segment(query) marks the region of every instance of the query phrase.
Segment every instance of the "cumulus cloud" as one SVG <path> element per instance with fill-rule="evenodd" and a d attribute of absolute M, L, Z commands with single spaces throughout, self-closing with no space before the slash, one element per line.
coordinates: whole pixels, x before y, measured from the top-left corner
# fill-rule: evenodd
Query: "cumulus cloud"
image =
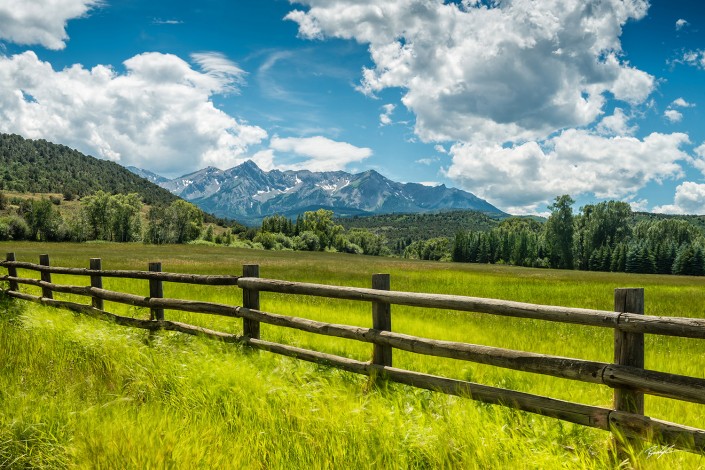
<path fill-rule="evenodd" d="M 672 109 L 668 109 L 664 112 L 664 116 L 672 123 L 676 123 L 681 121 L 683 117 L 682 113 L 676 110 Z"/>
<path fill-rule="evenodd" d="M 390 125 L 392 122 L 391 116 L 396 106 L 393 104 L 386 104 L 382 107 L 383 113 L 379 115 L 380 125 L 384 126 L 386 125 Z"/>
<path fill-rule="evenodd" d="M 83 17 L 93 8 L 102 4 L 102 0 L 34 0 L 30 1 L 0 1 L 0 38 L 22 45 L 30 45 L 37 44 L 50 49 L 56 50 L 63 49 L 68 38 L 66 31 L 67 22 L 72 19 Z"/>
<path fill-rule="evenodd" d="M 683 214 L 705 214 L 705 184 L 701 184 L 693 182 L 682 182 L 676 189 L 673 204 L 654 207 L 652 212 L 660 213 Z"/>
<path fill-rule="evenodd" d="M 335 141 L 322 136 L 299 138 L 292 137 L 284 138 L 274 136 L 270 141 L 270 149 L 277 152 L 292 154 L 298 157 L 303 157 L 303 161 L 286 165 L 277 165 L 278 168 L 299 170 L 306 169 L 313 171 L 334 171 L 344 169 L 348 164 L 361 161 L 372 155 L 371 148 L 358 147 L 346 142 Z"/>
<path fill-rule="evenodd" d="M 611 136 L 622 135 L 632 135 L 637 131 L 638 127 L 629 125 L 629 118 L 621 108 L 615 108 L 612 115 L 606 116 L 599 122 L 596 128 L 600 134 Z"/>
<path fill-rule="evenodd" d="M 688 161 L 690 157 L 680 148 L 689 142 L 688 135 L 679 133 L 669 134 L 653 133 L 643 139 L 622 136 L 606 137 L 584 130 L 568 129 L 543 143 L 529 142 L 508 147 L 470 143 L 457 143 L 450 149 L 453 160 L 446 175 L 456 180 L 465 188 L 513 213 L 533 213 L 549 200 L 557 195 L 568 193 L 574 195 L 591 193 L 600 198 L 629 198 L 650 181 L 660 182 L 666 179 L 680 177 L 684 173 L 678 161 Z"/>
<path fill-rule="evenodd" d="M 48 62 L 41 61 L 33 51 L 11 56 L 0 56 L 0 131 L 18 133 L 31 138 L 41 138 L 64 143 L 85 152 L 125 164 L 145 167 L 169 175 L 180 174 L 209 165 L 226 168 L 241 162 L 249 146 L 259 143 L 268 136 L 263 129 L 238 121 L 214 106 L 211 96 L 234 89 L 242 72 L 221 56 L 210 53 L 193 56 L 203 70 L 196 70 L 188 63 L 175 55 L 147 52 L 124 61 L 125 73 L 118 73 L 111 66 L 101 65 L 88 69 L 78 64 L 56 72 Z"/>
<path fill-rule="evenodd" d="M 686 100 L 681 97 L 679 97 L 671 103 L 670 107 L 679 107 L 686 108 L 695 107 L 695 104 L 687 102 Z"/>
<path fill-rule="evenodd" d="M 619 38 L 624 24 L 629 20 L 642 18 L 649 7 L 645 0 L 589 2 L 578 0 L 563 0 L 495 2 L 464 2 L 460 4 L 438 0 L 390 0 L 383 2 L 368 0 L 300 0 L 310 9 L 292 11 L 286 18 L 299 24 L 299 36 L 306 38 L 332 37 L 352 39 L 368 45 L 374 66 L 364 69 L 360 89 L 367 94 L 375 94 L 387 88 L 397 87 L 406 90 L 401 102 L 417 116 L 416 132 L 424 141 L 452 141 L 519 142 L 543 138 L 564 128 L 590 125 L 602 114 L 607 94 L 630 104 L 642 103 L 655 88 L 654 77 L 628 64 L 621 58 Z"/>
<path fill-rule="evenodd" d="M 684 19 L 678 19 L 675 24 L 675 28 L 676 30 L 680 30 L 684 28 L 685 26 L 689 25 L 689 22 Z"/>

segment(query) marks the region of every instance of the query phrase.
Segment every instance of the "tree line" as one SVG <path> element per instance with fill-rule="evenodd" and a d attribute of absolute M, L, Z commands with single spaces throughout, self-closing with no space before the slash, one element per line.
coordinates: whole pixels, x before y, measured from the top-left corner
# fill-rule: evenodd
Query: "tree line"
<path fill-rule="evenodd" d="M 177 199 L 169 204 L 158 204 L 151 206 L 143 218 L 144 204 L 140 195 L 136 193 L 122 194 L 110 194 L 101 190 L 92 195 L 83 197 L 78 211 L 64 215 L 57 209 L 62 200 L 56 197 L 42 198 L 9 198 L 0 191 L 0 210 L 6 215 L 0 216 L 0 240 L 61 241 L 81 242 L 95 240 L 118 242 L 131 242 L 142 241 L 153 244 L 174 243 L 184 243 L 200 238 L 204 223 L 202 211 L 186 201 Z"/>
<path fill-rule="evenodd" d="M 258 231 L 249 231 L 249 239 L 267 249 L 288 249 L 300 251 L 335 251 L 356 254 L 363 254 L 377 256 L 388 256 L 392 254 L 388 247 L 386 238 L 363 229 L 353 229 L 347 230 L 340 224 L 336 223 L 333 211 L 322 209 L 314 211 L 308 211 L 296 217 L 295 221 L 280 215 L 275 215 L 264 218 Z"/>
<path fill-rule="evenodd" d="M 607 201 L 582 207 L 578 214 L 573 214 L 574 199 L 567 195 L 557 197 L 550 207 L 551 214 L 544 225 L 525 219 L 508 219 L 500 223 L 498 227 L 488 232 L 459 232 L 454 239 L 451 256 L 452 260 L 457 262 L 502 263 L 524 266 L 600 271 L 694 275 L 705 275 L 705 239 L 703 232 L 685 220 L 672 218 L 642 220 L 634 223 L 634 215 L 628 203 L 617 201 Z"/>
<path fill-rule="evenodd" d="M 99 191 L 92 195 L 81 198 L 78 210 L 61 214 L 56 208 L 62 203 L 60 198 L 9 198 L 0 193 L 0 240 L 77 241 L 100 240 L 118 242 L 142 242 L 154 244 L 186 243 L 201 239 L 205 242 L 277 250 L 324 251 L 442 261 L 509 264 L 519 266 L 638 273 L 705 275 L 705 237 L 702 229 L 682 218 L 636 217 L 626 202 L 608 201 L 582 206 L 577 214 L 573 213 L 574 200 L 568 195 L 559 196 L 549 207 L 551 214 L 544 223 L 531 218 L 508 217 L 492 227 L 457 231 L 455 237 L 439 236 L 425 239 L 399 238 L 390 244 L 386 236 L 363 228 L 345 228 L 330 210 L 309 211 L 292 219 L 279 215 L 264 218 L 260 227 L 247 229 L 241 226 L 215 232 L 213 224 L 205 224 L 203 212 L 188 202 L 178 199 L 169 204 L 157 204 L 146 208 L 139 194 L 115 194 Z"/>

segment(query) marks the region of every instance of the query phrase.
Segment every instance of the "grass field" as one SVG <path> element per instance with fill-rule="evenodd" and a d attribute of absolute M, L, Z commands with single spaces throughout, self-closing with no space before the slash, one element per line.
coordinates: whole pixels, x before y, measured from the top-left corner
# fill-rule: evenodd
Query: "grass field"
<path fill-rule="evenodd" d="M 0 467 L 18 468 L 616 468 L 608 452 L 609 434 L 551 419 L 403 386 L 370 387 L 366 378 L 266 353 L 173 333 L 154 334 L 116 326 L 63 311 L 3 299 L 0 308 Z M 370 287 L 372 273 L 390 272 L 392 289 L 478 296 L 546 304 L 612 310 L 614 287 L 645 287 L 647 314 L 705 318 L 705 291 L 702 278 L 538 270 L 500 266 L 436 263 L 324 253 L 273 252 L 201 246 L 159 247 L 141 245 L 0 243 L 0 252 L 15 252 L 19 261 L 37 261 L 40 253 L 50 253 L 54 265 L 87 267 L 89 257 L 102 257 L 104 269 L 146 269 L 148 261 L 161 261 L 165 271 L 213 274 L 240 274 L 242 264 L 259 264 L 261 277 L 340 285 Z M 393 306 L 393 331 L 422 336 L 609 362 L 613 353 L 612 330 L 437 310 L 433 311 Z M 444 359 L 426 357 L 395 351 L 394 366 L 595 405 L 610 406 L 612 394 L 609 388 Z M 309 297 L 261 293 L 261 310 L 350 325 L 371 326 L 370 304 Z M 646 336 L 646 368 L 705 378 L 705 345 L 704 341 Z M 313 335 L 263 325 L 261 338 L 364 360 L 371 358 L 371 345 Z M 705 427 L 705 406 L 647 396 L 646 415 L 701 428 Z M 642 468 L 705 468 L 705 457 L 653 446 L 639 456 Z M 241 304 L 241 290 L 230 287 L 201 287 L 165 284 L 165 296 Z M 240 334 L 240 320 L 167 311 L 166 318 Z M 105 288 L 147 295 L 147 281 L 104 279 Z M 106 303 L 107 311 L 148 318 L 148 310 Z M 54 275 L 55 282 L 86 285 L 86 279 Z"/>

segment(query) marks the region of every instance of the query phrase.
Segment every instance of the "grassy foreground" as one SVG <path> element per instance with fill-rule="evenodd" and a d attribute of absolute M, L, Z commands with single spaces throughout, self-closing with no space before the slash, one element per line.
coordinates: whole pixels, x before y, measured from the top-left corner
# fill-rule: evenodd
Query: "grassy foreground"
<path fill-rule="evenodd" d="M 607 450 L 610 434 L 551 419 L 403 386 L 370 387 L 366 378 L 266 353 L 173 333 L 148 334 L 53 309 L 0 299 L 0 468 L 616 468 Z M 89 257 L 102 257 L 105 269 L 146 269 L 147 261 L 161 261 L 166 271 L 204 273 L 240 273 L 242 264 L 260 263 L 262 277 L 343 285 L 369 286 L 373 272 L 389 272 L 395 290 L 448 293 L 590 308 L 611 309 L 614 287 L 645 286 L 647 314 L 705 317 L 705 291 L 699 278 L 533 270 L 504 267 L 431 263 L 336 254 L 271 252 L 198 246 L 154 247 L 141 245 L 0 243 L 0 252 L 14 251 L 21 261 L 37 261 L 39 253 L 50 253 L 54 265 L 87 267 Z M 612 359 L 611 330 L 443 311 L 432 311 L 393 306 L 393 330 L 409 334 L 604 361 Z M 596 405 L 610 406 L 611 389 L 451 360 L 424 357 L 395 351 L 395 366 Z M 262 310 L 352 325 L 371 326 L 370 304 L 262 293 Z M 704 341 L 647 337 L 646 367 L 705 378 L 705 346 Z M 372 346 L 262 325 L 262 338 L 368 361 Z M 704 406 L 647 396 L 647 415 L 703 428 L 705 424 Z M 639 456 L 642 468 L 705 468 L 705 457 L 650 446 Z M 165 296 L 241 304 L 240 289 L 165 285 Z M 241 321 L 167 311 L 166 317 L 239 334 Z M 147 295 L 147 282 L 105 279 L 105 288 Z M 107 303 L 108 311 L 141 317 L 148 317 L 148 311 Z M 85 284 L 85 279 L 55 275 L 55 282 Z"/>

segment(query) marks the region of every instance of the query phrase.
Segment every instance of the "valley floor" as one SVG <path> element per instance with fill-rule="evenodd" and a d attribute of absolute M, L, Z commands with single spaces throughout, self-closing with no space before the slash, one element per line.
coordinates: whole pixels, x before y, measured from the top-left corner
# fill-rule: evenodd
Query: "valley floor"
<path fill-rule="evenodd" d="M 169 332 L 151 333 L 125 328 L 59 310 L 0 298 L 0 468 L 617 468 L 608 450 L 610 434 L 551 419 L 395 384 L 376 386 L 363 377 L 263 352 Z M 89 258 L 102 257 L 104 269 L 146 269 L 149 261 L 161 261 L 164 271 L 212 274 L 240 274 L 242 264 L 259 264 L 261 277 L 328 284 L 370 287 L 372 273 L 390 272 L 393 290 L 442 293 L 611 310 L 614 287 L 645 286 L 647 314 L 705 317 L 705 293 L 701 279 L 675 276 L 645 276 L 425 262 L 327 253 L 273 252 L 202 246 L 147 246 L 140 244 L 68 244 L 0 243 L 0 251 L 14 252 L 18 260 L 36 262 L 40 253 L 50 253 L 53 265 L 87 267 Z M 611 362 L 612 330 L 393 306 L 393 330 L 413 335 Z M 609 406 L 613 392 L 609 388 L 456 361 L 395 352 L 395 366 L 594 405 Z M 370 306 L 328 299 L 261 293 L 262 310 L 337 323 L 371 326 Z M 647 368 L 705 378 L 705 345 L 702 340 L 647 338 Z M 368 361 L 370 346 L 263 325 L 261 338 Z M 701 428 L 705 427 L 704 406 L 647 396 L 647 415 Z M 637 460 L 642 468 L 705 468 L 705 457 L 649 445 Z M 232 287 L 201 287 L 165 284 L 165 295 L 241 305 L 241 291 Z M 240 334 L 241 320 L 166 311 L 167 318 Z M 105 288 L 147 295 L 146 281 L 105 279 Z M 105 309 L 130 316 L 149 317 L 147 310 L 108 303 Z M 76 283 L 78 278 L 55 276 L 54 282 Z"/>

